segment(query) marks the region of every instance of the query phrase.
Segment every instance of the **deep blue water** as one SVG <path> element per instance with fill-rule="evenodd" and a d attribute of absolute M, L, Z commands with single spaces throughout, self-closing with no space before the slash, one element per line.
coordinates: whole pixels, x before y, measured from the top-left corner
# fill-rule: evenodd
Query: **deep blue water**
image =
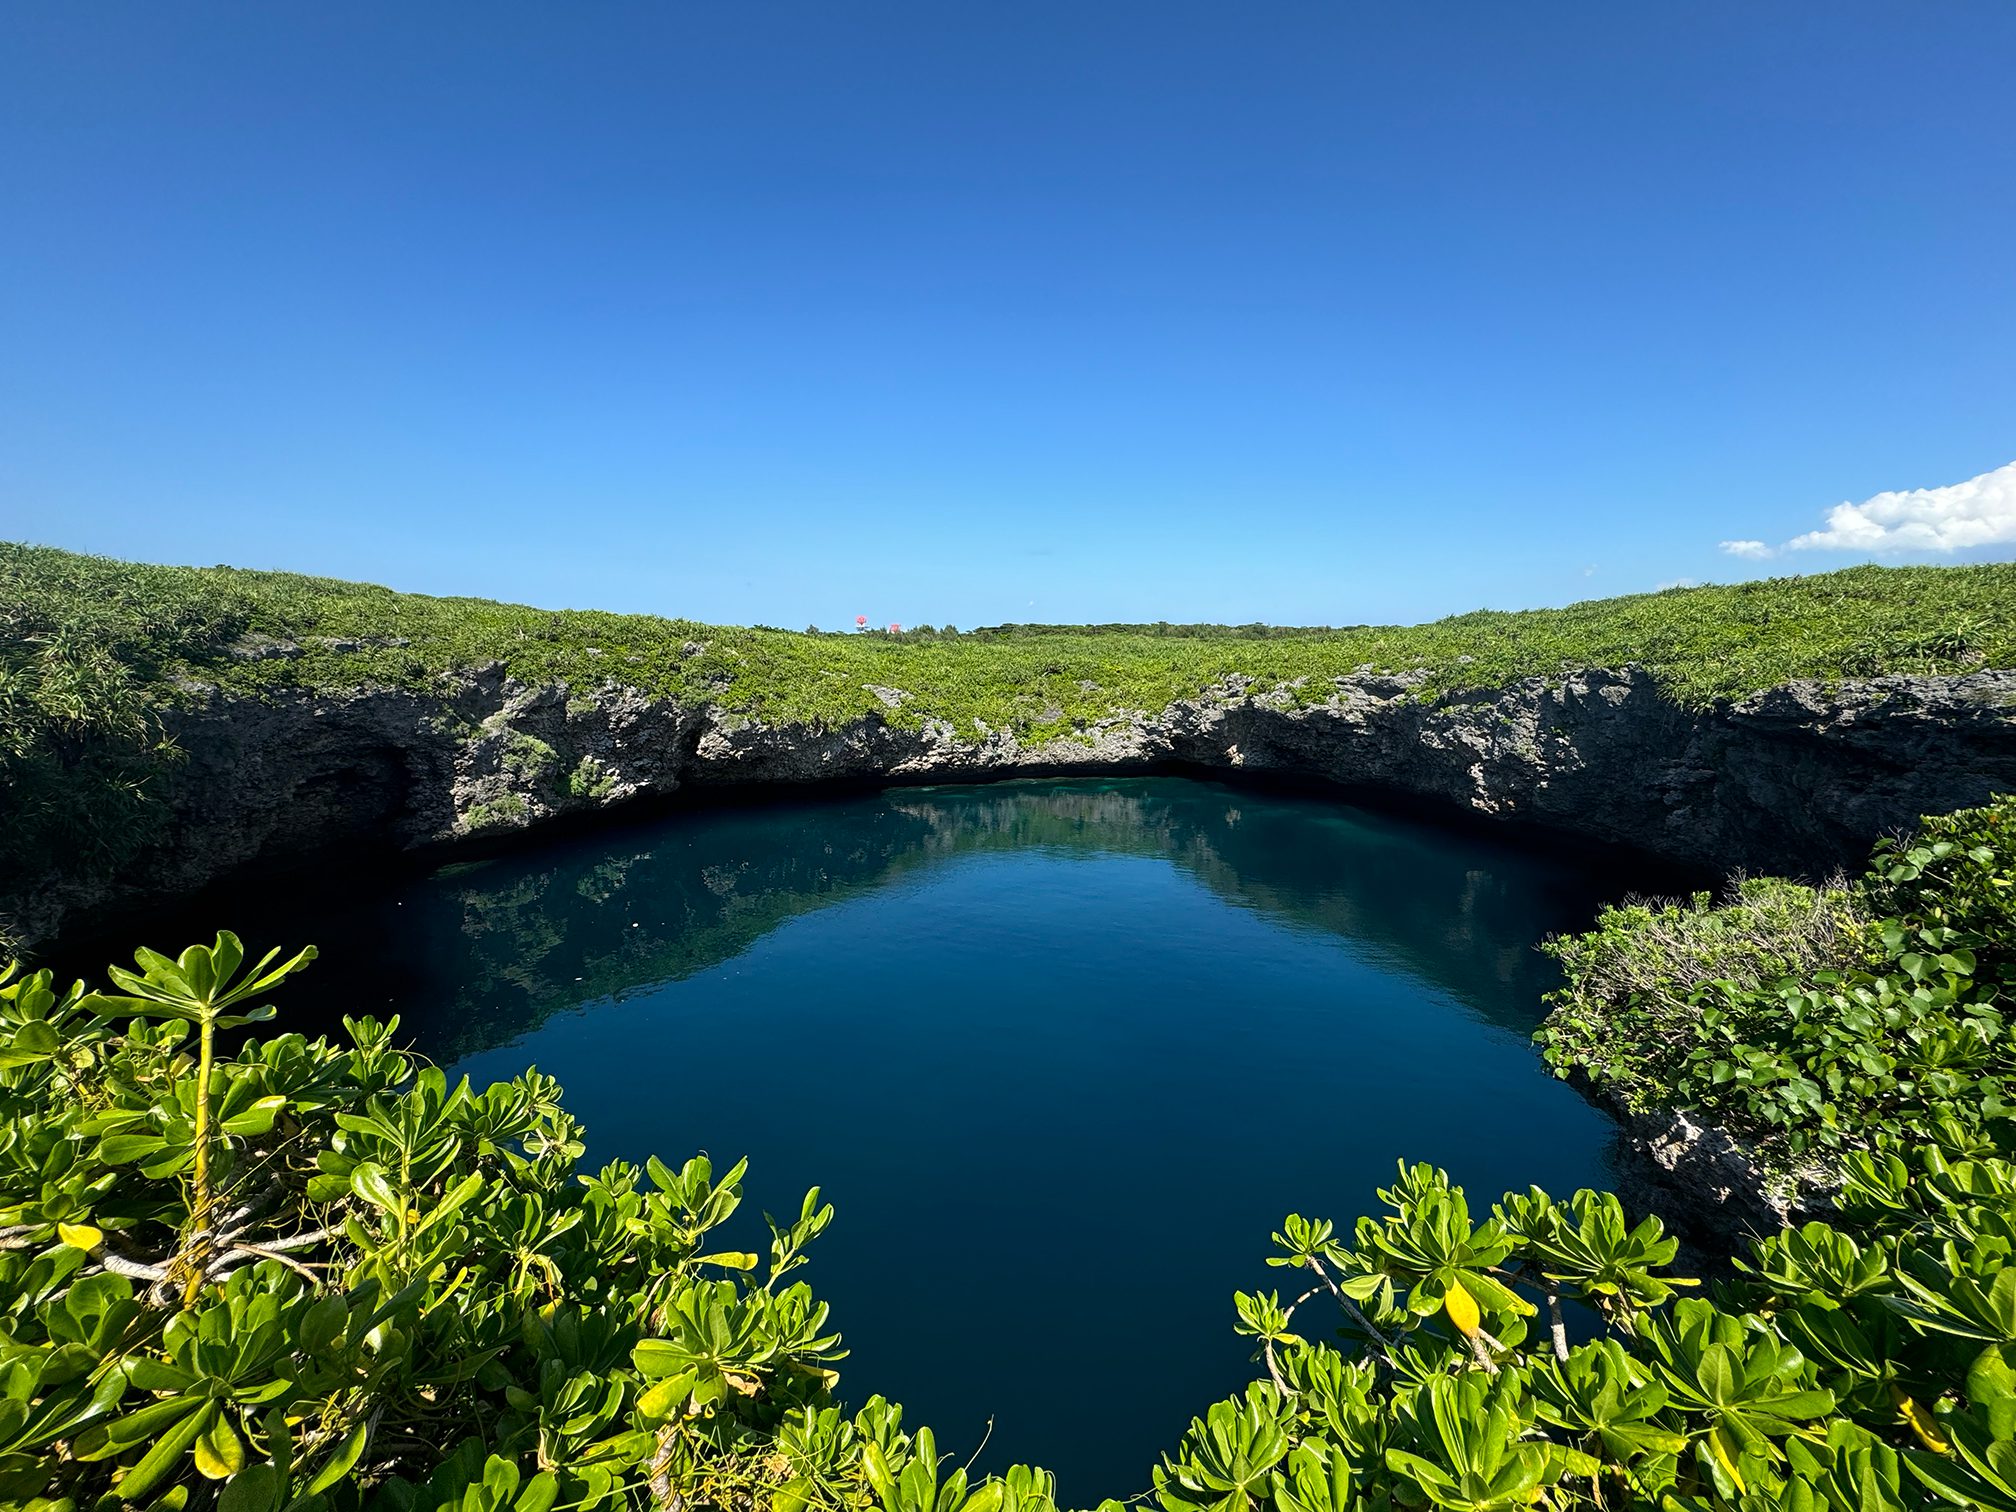
<path fill-rule="evenodd" d="M 1230 1327 L 1232 1290 L 1282 1285 L 1263 1265 L 1270 1232 L 1289 1210 L 1351 1222 L 1404 1157 L 1443 1163 L 1483 1201 L 1536 1181 L 1558 1191 L 1607 1183 L 1612 1126 L 1543 1068 L 1529 1043 L 1551 967 L 1533 948 L 1548 931 L 1581 926 L 1616 883 L 1575 862 L 1337 804 L 1173 778 L 927 789 L 680 814 L 405 880 L 314 910 L 325 957 L 287 995 L 295 1024 L 332 1010 L 398 1011 L 422 1050 L 481 1081 L 534 1065 L 560 1078 L 588 1129 L 590 1167 L 614 1157 L 750 1156 L 748 1247 L 756 1248 L 762 1208 L 784 1214 L 816 1182 L 839 1210 L 807 1273 L 848 1340 L 841 1395 L 887 1394 L 963 1459 L 995 1421 L 983 1465 L 1032 1460 L 1057 1470 L 1067 1505 L 1133 1492 L 1190 1417 L 1253 1371 Z M 252 901 L 225 923 L 275 944 Z"/>

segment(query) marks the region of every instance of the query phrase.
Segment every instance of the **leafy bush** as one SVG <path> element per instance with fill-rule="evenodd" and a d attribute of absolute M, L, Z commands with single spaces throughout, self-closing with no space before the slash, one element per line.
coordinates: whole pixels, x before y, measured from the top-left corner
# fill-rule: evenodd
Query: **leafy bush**
<path fill-rule="evenodd" d="M 833 1214 L 815 1189 L 771 1235 L 767 1257 L 708 1246 L 741 1202 L 742 1164 L 718 1176 L 705 1158 L 578 1172 L 583 1134 L 538 1072 L 478 1090 L 393 1048 L 396 1023 L 346 1020 L 347 1045 L 287 1034 L 220 1047 L 270 1014 L 258 1001 L 314 956 L 247 965 L 228 933 L 173 959 L 145 950 L 100 993 L 14 975 L 0 998 L 0 1502 L 60 1512 L 82 1505 L 263 1512 L 709 1508 L 748 1512 L 1055 1512 L 1053 1482 L 1026 1466 L 982 1481 L 941 1465 L 934 1437 L 877 1397 L 850 1414 L 832 1400 L 840 1341 L 796 1271 Z M 1844 1159 L 1839 1219 L 1767 1238 L 1708 1296 L 1670 1270 L 1678 1246 L 1654 1216 L 1633 1223 L 1609 1194 L 1508 1194 L 1481 1219 L 1441 1171 L 1410 1166 L 1353 1229 L 1290 1215 L 1270 1261 L 1303 1285 L 1233 1299 L 1264 1372 L 1246 1391 L 1206 1410 L 1152 1474 L 1160 1512 L 1372 1512 L 1388 1508 L 1655 1507 L 1685 1512 L 2016 1507 L 2016 1164 L 1951 1120 L 1921 1148 L 1884 1136 Z M 1337 1309 L 1331 1339 L 1307 1331 L 1311 1303 Z"/>
<path fill-rule="evenodd" d="M 1702 994 L 1719 981 L 1753 993 L 1778 981 L 1851 968 L 1870 960 L 1869 933 L 1860 896 L 1843 885 L 1815 888 L 1777 878 L 1744 878 L 1719 907 L 1703 892 L 1683 902 L 1633 899 L 1601 912 L 1592 931 L 1548 940 L 1542 948 L 1563 965 L 1566 982 L 1550 997 L 1555 1009 L 1540 1037 L 1556 1062 L 1579 1065 L 1635 1110 L 1670 1097 L 1698 1041 Z"/>
<path fill-rule="evenodd" d="M 2016 802 L 2006 801 L 1983 808 L 1926 818 L 1910 840 L 1886 840 L 1877 846 L 1868 883 L 1873 907 L 1898 917 L 1907 928 L 1936 932 L 1939 943 L 1976 952 L 2005 985 L 2016 967 L 2016 806 Z"/>
<path fill-rule="evenodd" d="M 1972 1135 L 1999 1131 L 2010 1117 L 2016 1062 L 2007 1019 L 2016 939 L 2016 801 L 2005 796 L 1986 807 L 1928 821 L 1916 839 L 1879 844 L 1868 876 L 1856 888 L 1816 891 L 1778 882 L 1745 884 L 1726 905 L 1633 905 L 1605 912 L 1592 933 L 1550 944 L 1568 976 L 1538 1037 L 1560 1074 L 1578 1072 L 1631 1106 L 1698 1109 L 1782 1168 L 1821 1153 L 1932 1139 L 1948 1122 Z"/>
<path fill-rule="evenodd" d="M 822 1305 L 792 1275 L 833 1214 L 814 1189 L 787 1223 L 771 1220 L 768 1256 L 707 1249 L 707 1240 L 739 1207 L 744 1167 L 616 1163 L 577 1177 L 582 1131 L 536 1071 L 478 1091 L 392 1048 L 396 1022 L 347 1021 L 347 1046 L 287 1034 L 219 1055 L 218 1036 L 266 1016 L 252 1004 L 313 956 L 247 968 L 228 933 L 173 960 L 144 950 L 106 993 L 56 989 L 47 971 L 8 982 L 0 999 L 0 1500 L 12 1505 L 222 1506 L 228 1512 L 307 1512 L 355 1506 L 494 1512 L 669 1504 L 672 1495 L 717 1507 L 881 1507 L 886 1512 L 1048 1512 L 1050 1480 L 1026 1468 L 980 1484 L 941 1470 L 930 1432 L 905 1433 L 898 1409 L 876 1399 L 846 1416 L 830 1400 L 839 1345 Z"/>
<path fill-rule="evenodd" d="M 1271 1261 L 1310 1283 L 1287 1303 L 1278 1293 L 1237 1297 L 1240 1331 L 1257 1340 L 1266 1377 L 1200 1416 L 1154 1476 L 1162 1512 L 1321 1512 L 1430 1507 L 1476 1512 L 1532 1506 L 1886 1512 L 1941 1506 L 2016 1508 L 2016 1266 L 2016 1166 L 1991 1154 L 1930 1148 L 1850 1158 L 1839 1223 L 1810 1225 L 1765 1239 L 1711 1297 L 1667 1272 L 1677 1246 L 1654 1217 L 1630 1225 L 1615 1197 L 1584 1191 L 1561 1203 L 1538 1190 L 1508 1195 L 1481 1221 L 1439 1170 L 1403 1166 L 1381 1217 L 1360 1219 L 1348 1239 L 1327 1221 L 1288 1218 Z M 1341 1310 L 1343 1348 L 1294 1331 L 1301 1310 L 1318 1299 Z"/>

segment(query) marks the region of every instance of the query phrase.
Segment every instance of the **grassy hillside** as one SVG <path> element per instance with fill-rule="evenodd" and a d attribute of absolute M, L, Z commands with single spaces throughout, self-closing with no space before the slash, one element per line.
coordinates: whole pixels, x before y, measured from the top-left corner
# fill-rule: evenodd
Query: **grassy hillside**
<path fill-rule="evenodd" d="M 821 634 L 424 596 L 296 574 L 135 564 L 0 542 L 0 808 L 6 815 L 0 867 L 45 859 L 59 847 L 101 861 L 132 845 L 147 820 L 135 797 L 171 753 L 157 742 L 158 711 L 200 682 L 240 690 L 428 685 L 441 674 L 497 662 L 525 681 L 565 680 L 584 691 L 611 683 L 784 720 L 834 725 L 872 712 L 910 726 L 937 717 L 970 734 L 982 723 L 1041 740 L 1129 710 L 1157 711 L 1236 672 L 1315 702 L 1329 696 L 1331 678 L 1361 668 L 1425 674 L 1424 694 L 1584 666 L 1645 664 L 1680 701 L 1696 707 L 1788 680 L 2016 664 L 2016 566 L 1880 568 L 1600 600 L 1552 610 L 1471 613 L 1419 626 L 1300 630 L 1195 626 L 1005 627 L 969 633 Z M 871 688 L 902 690 L 894 711 Z"/>
<path fill-rule="evenodd" d="M 1856 568 L 1827 575 L 1665 591 L 1527 612 L 1478 611 L 1419 626 L 1300 630 L 1196 626 L 1006 627 L 969 633 L 817 634 L 418 595 L 297 574 L 134 564 L 0 543 L 0 670 L 8 680 L 0 717 L 17 726 L 16 698 L 65 662 L 82 706 L 111 694 L 108 660 L 156 691 L 178 674 L 235 687 L 421 685 L 438 673 L 498 660 L 524 680 L 565 679 L 585 687 L 613 681 L 654 692 L 715 700 L 772 718 L 836 722 L 883 708 L 863 683 L 897 687 L 914 695 L 893 718 L 910 723 L 932 714 L 966 727 L 975 718 L 1041 735 L 1126 709 L 1156 710 L 1235 671 L 1266 681 L 1323 680 L 1368 664 L 1383 670 L 1426 669 L 1432 689 L 1490 685 L 1573 666 L 1644 663 L 1682 700 L 1695 706 L 1796 678 L 1957 669 L 2016 660 L 2016 563 L 1953 568 Z M 297 643 L 303 654 L 247 660 L 232 649 L 269 640 Z"/>

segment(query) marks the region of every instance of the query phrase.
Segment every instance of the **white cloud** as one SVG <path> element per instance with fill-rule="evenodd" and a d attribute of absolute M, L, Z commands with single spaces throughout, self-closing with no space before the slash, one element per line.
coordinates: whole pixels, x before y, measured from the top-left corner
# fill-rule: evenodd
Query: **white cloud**
<path fill-rule="evenodd" d="M 1880 493 L 1859 504 L 1843 502 L 1829 511 L 1825 528 L 1797 536 L 1786 545 L 1793 550 L 1820 549 L 1865 552 L 1923 551 L 1950 552 L 1966 548 L 2016 542 L 2016 461 L 2005 466 L 1950 486 Z"/>
<path fill-rule="evenodd" d="M 1777 548 L 1759 540 L 1725 540 L 1719 543 L 1723 553 L 1750 560 L 1763 560 L 1789 550 L 1827 550 L 1875 554 L 1906 552 L 1951 552 L 1972 547 L 2016 543 L 2016 461 L 1963 482 L 1942 487 L 1884 492 L 1859 503 L 1844 502 L 1827 511 L 1825 527 L 1799 535 Z"/>

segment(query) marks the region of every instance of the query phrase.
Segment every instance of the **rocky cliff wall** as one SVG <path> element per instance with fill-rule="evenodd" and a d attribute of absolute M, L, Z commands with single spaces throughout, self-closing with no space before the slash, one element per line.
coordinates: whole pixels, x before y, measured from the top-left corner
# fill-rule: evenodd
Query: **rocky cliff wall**
<path fill-rule="evenodd" d="M 963 735 L 934 720 L 913 728 L 875 716 L 833 730 L 778 725 L 712 708 L 655 701 L 629 691 L 522 686 L 493 671 L 461 676 L 430 694 L 382 689 L 240 698 L 211 692 L 174 717 L 173 735 L 187 757 L 163 776 L 161 838 L 114 877 L 51 874 L 21 881 L 0 904 L 0 919 L 29 945 L 107 914 L 260 869 L 282 870 L 337 856 L 355 862 L 531 828 L 562 817 L 695 788 L 847 782 L 979 781 L 1007 776 L 1190 768 L 1318 780 L 1632 849 L 1691 868 L 1815 874 L 1858 863 L 1876 835 L 2016 787 L 2016 670 L 1787 686 L 1697 713 L 1673 705 L 1646 672 L 1626 668 L 1425 697 L 1408 677 L 1340 677 L 1321 701 L 1235 679 L 1158 713 L 1111 719 L 1066 739 L 1027 744 L 1005 730 Z M 907 701 L 902 689 L 869 690 L 894 711 Z"/>

